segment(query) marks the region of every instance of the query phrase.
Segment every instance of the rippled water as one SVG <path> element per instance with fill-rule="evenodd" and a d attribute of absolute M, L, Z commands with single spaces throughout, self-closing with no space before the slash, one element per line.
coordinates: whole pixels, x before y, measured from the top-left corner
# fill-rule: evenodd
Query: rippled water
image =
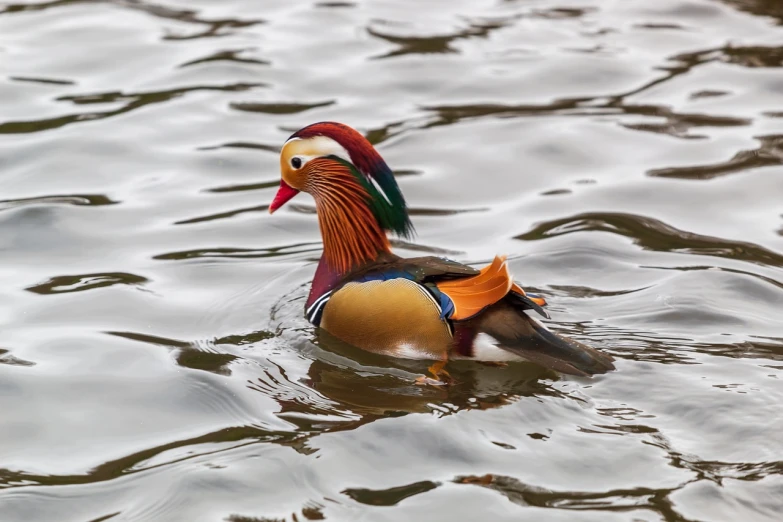
<path fill-rule="evenodd" d="M 0 521 L 180 521 L 426 520 L 699 521 L 780 520 L 783 503 L 783 3 L 778 0 L 474 0 L 415 2 L 56 0 L 0 3 Z M 302 318 L 302 304 L 321 249 L 313 202 L 302 196 L 273 217 L 266 212 L 279 178 L 277 149 L 292 130 L 325 118 L 344 121 L 366 133 L 393 167 L 411 206 L 418 235 L 414 244 L 395 243 L 400 253 L 435 252 L 477 264 L 506 252 L 518 279 L 550 300 L 553 327 L 616 356 L 618 371 L 591 379 L 557 377 L 526 364 L 501 368 L 465 362 L 452 365 L 458 384 L 446 389 L 413 386 L 423 364 L 363 354 L 318 335 Z"/>

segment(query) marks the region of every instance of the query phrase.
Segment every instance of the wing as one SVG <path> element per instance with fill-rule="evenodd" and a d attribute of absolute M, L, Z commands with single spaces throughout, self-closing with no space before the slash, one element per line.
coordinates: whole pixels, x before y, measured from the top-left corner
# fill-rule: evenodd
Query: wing
<path fill-rule="evenodd" d="M 382 261 L 370 264 L 348 274 L 343 280 L 341 284 L 345 284 L 353 281 L 357 282 L 377 280 L 386 280 L 398 278 L 408 279 L 420 283 L 425 283 L 436 280 L 456 278 L 463 278 L 480 274 L 479 270 L 464 264 L 444 258 L 432 256 L 415 258 L 401 258 L 397 256 L 389 257 Z"/>

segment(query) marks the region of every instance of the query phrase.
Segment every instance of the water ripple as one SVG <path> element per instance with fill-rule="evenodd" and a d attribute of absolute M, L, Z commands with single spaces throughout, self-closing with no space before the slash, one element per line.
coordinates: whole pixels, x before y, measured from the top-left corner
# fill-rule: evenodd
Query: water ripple
<path fill-rule="evenodd" d="M 67 204 L 79 206 L 97 206 L 114 205 L 120 202 L 113 200 L 107 196 L 99 194 L 71 194 L 69 195 L 52 195 L 36 197 L 23 198 L 0 200 L 0 211 L 6 209 L 29 205 L 48 204 Z"/>
<path fill-rule="evenodd" d="M 231 108 L 241 111 L 250 112 L 255 112 L 267 114 L 295 114 L 322 107 L 327 107 L 336 103 L 333 99 L 328 101 L 312 103 L 264 103 L 242 102 L 236 102 L 231 104 Z"/>
<path fill-rule="evenodd" d="M 539 224 L 530 231 L 515 237 L 522 240 L 532 241 L 585 231 L 603 231 L 632 238 L 637 245 L 652 251 L 679 252 L 733 259 L 783 268 L 783 255 L 751 243 L 700 235 L 681 230 L 649 217 L 620 213 L 586 213 Z"/>
<path fill-rule="evenodd" d="M 148 282 L 147 278 L 133 274 L 118 272 L 111 273 L 101 273 L 74 275 L 66 275 L 53 277 L 43 283 L 25 288 L 31 292 L 43 295 L 50 295 L 86 291 L 116 285 L 142 285 Z"/>
<path fill-rule="evenodd" d="M 118 109 L 103 111 L 96 111 L 70 114 L 41 120 L 0 122 L 0 134 L 20 134 L 45 131 L 55 129 L 74 123 L 104 119 L 123 114 L 154 104 L 164 103 L 192 92 L 211 91 L 239 92 L 266 86 L 261 83 L 237 83 L 223 86 L 193 86 L 184 88 L 138 93 L 108 92 L 82 95 L 72 95 L 59 97 L 57 101 L 68 101 L 78 105 L 120 103 L 124 105 Z"/>
<path fill-rule="evenodd" d="M 673 167 L 648 170 L 649 175 L 658 177 L 671 178 L 706 180 L 730 174 L 743 172 L 755 168 L 783 165 L 783 135 L 768 135 L 755 138 L 760 142 L 759 148 L 736 152 L 731 159 L 721 162 L 712 164 L 683 167 Z"/>

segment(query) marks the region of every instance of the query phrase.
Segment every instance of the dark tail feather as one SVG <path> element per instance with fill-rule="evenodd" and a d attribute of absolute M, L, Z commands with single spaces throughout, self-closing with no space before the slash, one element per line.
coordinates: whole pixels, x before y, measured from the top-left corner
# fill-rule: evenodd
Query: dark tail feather
<path fill-rule="evenodd" d="M 535 311 L 542 316 L 548 319 L 550 318 L 549 313 L 541 306 L 537 303 L 530 299 L 530 296 L 513 293 L 509 293 L 508 297 L 513 300 L 516 304 L 524 309 L 531 309 Z M 531 296 L 538 297 L 532 294 L 531 294 Z"/>
<path fill-rule="evenodd" d="M 533 361 L 531 352 L 535 353 L 538 357 L 551 360 L 551 364 L 543 364 L 560 372 L 575 375 L 591 375 L 605 373 L 615 369 L 613 358 L 609 355 L 572 339 L 557 335 L 531 319 L 534 334 L 530 338 L 532 344 L 539 346 L 522 349 L 520 355 Z"/>
<path fill-rule="evenodd" d="M 489 309 L 478 326 L 478 331 L 486 332 L 498 341 L 498 347 L 520 356 L 532 362 L 559 372 L 574 375 L 586 376 L 608 372 L 615 369 L 611 356 L 574 340 L 555 334 L 528 316 L 525 312 L 501 305 L 494 310 Z"/>

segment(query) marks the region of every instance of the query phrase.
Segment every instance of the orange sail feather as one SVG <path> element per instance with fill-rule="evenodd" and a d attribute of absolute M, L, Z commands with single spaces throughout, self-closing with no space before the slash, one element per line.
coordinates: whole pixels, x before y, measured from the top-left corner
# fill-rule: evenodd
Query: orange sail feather
<path fill-rule="evenodd" d="M 494 304 L 507 295 L 514 285 L 513 281 L 509 272 L 505 256 L 496 256 L 492 263 L 482 269 L 478 275 L 466 278 L 443 281 L 436 283 L 437 288 L 451 299 L 455 308 L 454 312 L 451 317 L 452 320 L 463 320 L 472 317 L 488 306 Z"/>

